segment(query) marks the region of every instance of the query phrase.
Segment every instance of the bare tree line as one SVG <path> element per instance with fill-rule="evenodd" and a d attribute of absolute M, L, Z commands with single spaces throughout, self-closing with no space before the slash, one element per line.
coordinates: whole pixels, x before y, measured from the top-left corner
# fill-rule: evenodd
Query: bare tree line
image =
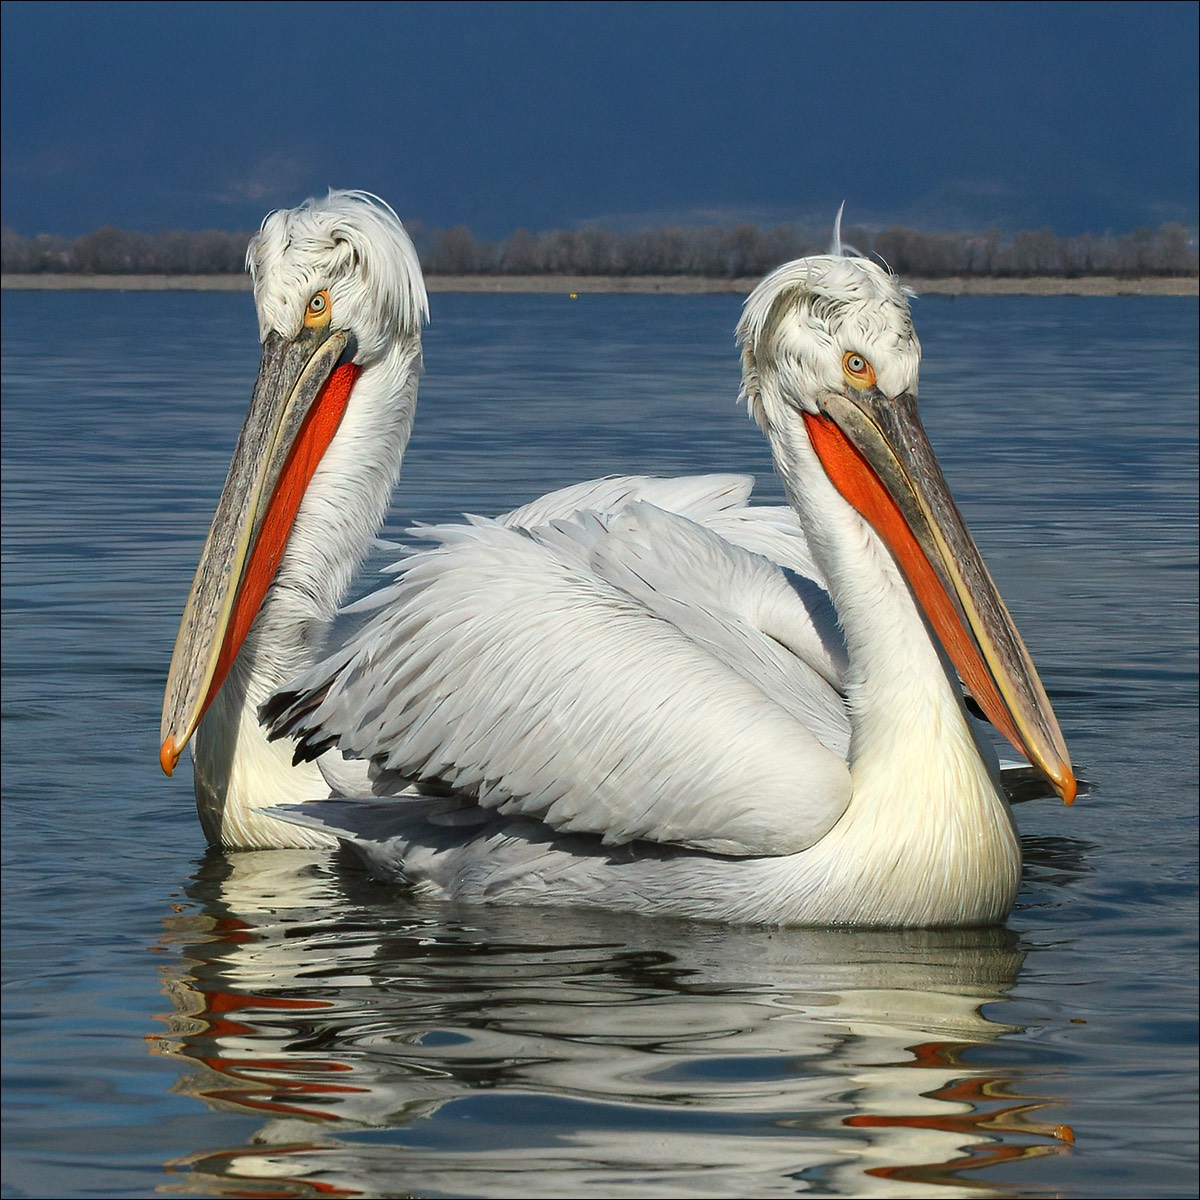
<path fill-rule="evenodd" d="M 756 277 L 791 259 L 826 250 L 828 240 L 786 224 L 765 230 L 754 225 L 659 228 L 626 234 L 595 228 L 530 233 L 522 228 L 501 241 L 478 240 L 466 226 L 432 230 L 415 221 L 409 224 L 425 270 L 432 275 L 529 275 L 550 274 L 606 276 L 683 275 L 717 278 Z M 974 277 L 1196 276 L 1198 269 L 1196 244 L 1182 224 L 1166 224 L 1122 234 L 1085 234 L 1061 238 L 1048 228 L 1004 235 L 994 228 L 977 234 L 931 233 L 900 227 L 883 230 L 847 229 L 843 238 L 860 252 L 882 259 L 894 272 L 911 278 Z M 110 226 L 76 238 L 43 234 L 32 238 L 4 228 L 0 264 L 4 273 L 205 275 L 242 272 L 249 234 L 214 231 L 129 232 Z"/>

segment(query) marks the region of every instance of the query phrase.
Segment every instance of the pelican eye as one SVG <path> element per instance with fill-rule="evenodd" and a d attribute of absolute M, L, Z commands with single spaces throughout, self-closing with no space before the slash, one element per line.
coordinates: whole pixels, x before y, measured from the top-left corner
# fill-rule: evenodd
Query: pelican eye
<path fill-rule="evenodd" d="M 863 389 L 873 387 L 876 382 L 876 376 L 873 368 L 866 358 L 857 352 L 849 351 L 844 354 L 842 363 L 844 375 L 854 388 Z"/>
<path fill-rule="evenodd" d="M 304 317 L 305 326 L 318 327 L 328 324 L 331 316 L 331 304 L 328 291 L 322 289 L 313 295 L 307 306 Z"/>

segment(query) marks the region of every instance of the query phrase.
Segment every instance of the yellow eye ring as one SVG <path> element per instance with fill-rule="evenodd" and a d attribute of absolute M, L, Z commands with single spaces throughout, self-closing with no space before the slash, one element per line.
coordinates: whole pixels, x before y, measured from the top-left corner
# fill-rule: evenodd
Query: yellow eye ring
<path fill-rule="evenodd" d="M 875 386 L 876 380 L 874 369 L 866 358 L 857 352 L 849 351 L 843 355 L 843 371 L 846 378 L 851 385 L 859 389 L 865 389 Z"/>
<path fill-rule="evenodd" d="M 322 289 L 313 295 L 309 302 L 304 315 L 304 324 L 309 327 L 320 327 L 328 324 L 331 318 L 331 304 L 328 290 Z"/>

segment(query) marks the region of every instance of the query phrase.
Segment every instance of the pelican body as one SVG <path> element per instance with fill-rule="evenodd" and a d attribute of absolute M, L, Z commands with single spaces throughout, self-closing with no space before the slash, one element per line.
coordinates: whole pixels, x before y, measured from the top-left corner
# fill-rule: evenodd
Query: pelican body
<path fill-rule="evenodd" d="M 209 840 L 234 848 L 345 842 L 377 872 L 431 896 L 475 902 L 589 905 L 634 912 L 762 924 L 977 925 L 1004 921 L 1020 884 L 1021 850 L 990 739 L 965 708 L 964 685 L 992 723 L 1069 804 L 1077 790 L 1063 736 L 1033 664 L 955 504 L 916 411 L 920 347 L 900 284 L 872 261 L 836 254 L 803 259 L 773 271 L 748 298 L 739 327 L 745 403 L 767 437 L 790 506 L 750 505 L 750 481 L 736 476 L 601 479 L 562 490 L 499 517 L 421 530 L 428 543 L 393 566 L 394 580 L 358 605 L 366 621 L 341 647 L 325 645 L 333 614 L 383 515 L 413 419 L 426 300 L 415 255 L 394 213 L 359 193 L 332 193 L 328 200 L 269 217 L 248 252 L 265 353 L 253 400 L 182 623 L 164 705 L 162 765 L 170 769 L 194 732 L 198 808 Z"/>

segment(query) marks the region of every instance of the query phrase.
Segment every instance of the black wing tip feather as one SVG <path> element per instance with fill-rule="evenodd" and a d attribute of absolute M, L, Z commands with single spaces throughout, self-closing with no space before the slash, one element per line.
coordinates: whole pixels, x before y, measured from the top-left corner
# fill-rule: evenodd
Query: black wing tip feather
<path fill-rule="evenodd" d="M 328 693 L 328 685 L 309 691 L 302 691 L 282 689 L 274 693 L 258 708 L 258 719 L 267 731 L 268 741 L 275 741 L 285 737 L 299 737 L 299 747 L 305 748 L 317 742 L 320 730 L 301 731 L 301 727 L 306 719 L 314 714 Z M 327 737 L 320 739 L 323 748 L 307 757 L 316 757 L 332 744 L 333 739 Z"/>
<path fill-rule="evenodd" d="M 314 733 L 304 736 L 298 740 L 293 755 L 293 765 L 297 765 L 317 759 L 327 751 L 334 748 L 337 744 L 337 738 L 328 734 L 318 738 Z"/>
<path fill-rule="evenodd" d="M 301 692 L 282 690 L 274 693 L 259 706 L 258 713 L 259 722 L 266 728 L 269 741 L 275 741 L 282 737 L 290 735 L 301 715 L 296 708 L 304 696 Z"/>

